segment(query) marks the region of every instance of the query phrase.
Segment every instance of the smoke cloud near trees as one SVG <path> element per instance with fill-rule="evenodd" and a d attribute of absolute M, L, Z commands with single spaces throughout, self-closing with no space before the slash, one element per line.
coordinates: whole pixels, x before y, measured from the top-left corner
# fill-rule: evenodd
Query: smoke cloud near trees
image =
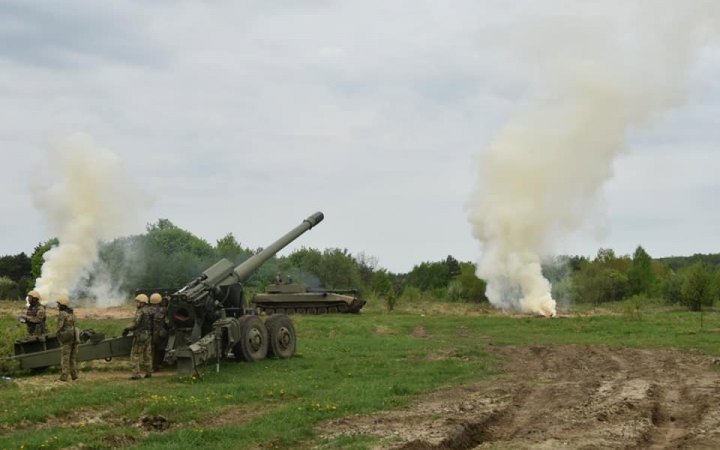
<path fill-rule="evenodd" d="M 473 235 L 480 245 L 477 275 L 487 281 L 487 295 L 493 304 L 503 309 L 546 315 L 556 314 L 556 303 L 551 294 L 551 283 L 542 275 L 541 259 L 552 254 L 558 242 L 565 236 L 580 229 L 598 216 L 597 206 L 603 184 L 611 177 L 614 160 L 625 150 L 627 133 L 649 126 L 657 115 L 683 103 L 686 97 L 688 71 L 698 51 L 717 29 L 719 7 L 716 2 L 704 1 L 676 2 L 667 0 L 654 2 L 569 2 L 562 15 L 548 12 L 526 25 L 524 35 L 514 28 L 515 50 L 534 61 L 535 91 L 531 104 L 521 113 L 512 118 L 497 134 L 478 159 L 476 185 L 468 203 L 468 215 Z"/>
<path fill-rule="evenodd" d="M 125 296 L 111 290 L 108 284 L 108 274 L 97 271 L 98 245 L 101 240 L 114 238 L 134 231 L 141 216 L 141 211 L 146 205 L 143 195 L 125 171 L 119 158 L 109 150 L 98 146 L 88 134 L 77 133 L 70 136 L 54 140 L 49 149 L 45 163 L 38 171 L 31 187 L 35 206 L 42 212 L 49 233 L 57 237 L 60 243 L 45 253 L 40 277 L 36 281 L 36 288 L 42 296 L 44 302 L 53 303 L 60 294 L 73 295 L 80 286 L 104 302 L 103 306 L 123 301 Z"/>

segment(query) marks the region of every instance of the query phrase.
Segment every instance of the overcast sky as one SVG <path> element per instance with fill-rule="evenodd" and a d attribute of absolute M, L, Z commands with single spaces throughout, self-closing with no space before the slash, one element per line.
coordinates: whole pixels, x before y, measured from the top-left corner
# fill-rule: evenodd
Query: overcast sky
<path fill-rule="evenodd" d="M 477 159 L 503 125 L 538 96 L 537 61 L 517 48 L 550 18 L 564 17 L 575 2 L 558 0 L 534 1 L 242 1 L 183 2 L 179 1 L 68 2 L 0 0 L 0 147 L 2 152 L 0 254 L 31 253 L 35 245 L 51 237 L 42 214 L 34 208 L 28 182 L 41 166 L 51 139 L 79 131 L 91 134 L 99 145 L 115 152 L 152 203 L 138 219 L 137 233 L 148 223 L 164 217 L 212 243 L 231 231 L 243 245 L 253 248 L 267 245 L 315 211 L 325 212 L 325 221 L 289 247 L 341 248 L 377 257 L 381 267 L 404 273 L 420 262 L 443 259 L 449 254 L 466 261 L 477 261 L 479 249 L 471 234 L 465 207 L 474 184 Z M 556 251 L 593 256 L 601 245 L 625 255 L 641 244 L 653 257 L 720 252 L 720 45 L 713 40 L 702 47 L 690 68 L 687 101 L 628 135 L 627 151 L 615 161 L 613 177 L 606 182 L 598 214 L 587 218 L 587 226 L 562 240 Z"/>

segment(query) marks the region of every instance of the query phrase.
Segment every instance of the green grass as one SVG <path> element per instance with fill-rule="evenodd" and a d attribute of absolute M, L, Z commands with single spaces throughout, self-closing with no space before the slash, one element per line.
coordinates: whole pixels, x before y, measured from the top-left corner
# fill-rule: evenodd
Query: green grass
<path fill-rule="evenodd" d="M 55 376 L 34 377 L 22 374 L 18 383 L 0 383 L 0 448 L 62 448 L 83 443 L 89 448 L 115 448 L 125 446 L 144 449 L 187 448 L 276 448 L 321 446 L 328 448 L 366 448 L 379 445 L 378 439 L 368 436 L 345 436 L 323 443 L 315 427 L 327 419 L 400 408 L 422 394 L 443 387 L 459 385 L 497 375 L 499 363 L 488 354 L 488 345 L 551 345 L 578 344 L 678 349 L 712 354 L 716 350 L 720 329 L 720 314 L 706 312 L 701 330 L 698 313 L 654 305 L 644 306 L 641 314 L 624 314 L 623 305 L 615 305 L 599 316 L 585 310 L 557 319 L 511 317 L 495 313 L 479 315 L 477 306 L 419 304 L 417 309 L 402 305 L 393 314 L 372 306 L 359 315 L 293 316 L 298 333 L 298 354 L 289 360 L 266 360 L 252 364 L 224 361 L 218 374 L 210 364 L 201 379 L 164 376 L 138 382 L 127 381 L 127 371 L 109 372 L 92 380 L 90 369 L 83 370 L 80 381 L 69 385 L 50 382 Z M 141 416 L 164 415 L 171 423 L 169 430 L 146 432 L 135 425 Z M 83 322 L 82 326 L 117 335 L 126 321 Z M 0 315 L 0 326 L 11 323 L 13 317 Z"/>

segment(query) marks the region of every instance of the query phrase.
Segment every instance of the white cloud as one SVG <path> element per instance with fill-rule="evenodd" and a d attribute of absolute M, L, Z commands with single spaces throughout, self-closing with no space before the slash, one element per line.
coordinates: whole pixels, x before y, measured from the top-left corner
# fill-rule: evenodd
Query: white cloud
<path fill-rule="evenodd" d="M 27 251 L 48 236 L 26 193 L 27 181 L 45 151 L 44 144 L 50 135 L 84 131 L 118 155 L 155 203 L 144 223 L 165 217 L 212 242 L 231 230 L 246 245 L 261 247 L 317 209 L 326 212 L 326 221 L 299 240 L 296 245 L 337 246 L 378 256 L 381 266 L 404 272 L 420 261 L 442 259 L 448 254 L 471 261 L 477 252 L 463 209 L 472 185 L 472 162 L 501 125 L 538 93 L 532 46 L 526 42 L 524 28 L 566 23 L 562 16 L 572 9 L 567 2 L 397 2 L 112 2 L 110 7 L 90 1 L 75 2 L 70 9 L 48 2 L 7 2 L 0 9 L 1 36 L 15 45 L 0 48 L 0 143 L 5 171 L 0 183 L 7 217 L 0 230 L 0 254 Z M 676 165 L 672 153 L 649 150 L 670 140 L 677 152 L 718 141 L 719 96 L 717 43 L 711 44 L 694 67 L 691 99 L 656 127 L 638 131 L 634 136 L 660 164 Z M 709 160 L 688 161 L 671 186 L 661 180 L 660 170 L 646 175 L 656 191 L 645 192 L 618 167 L 608 189 L 610 233 L 605 245 L 624 242 L 625 216 L 613 211 L 624 208 L 628 198 L 611 190 L 638 189 L 638 196 L 693 192 L 694 172 L 715 164 L 719 157 L 709 153 Z M 687 233 L 687 249 L 720 250 L 716 242 L 693 242 L 693 233 Z M 641 243 L 647 247 L 664 238 L 661 229 Z M 586 235 L 576 249 L 590 248 L 596 242 Z M 612 19 L 610 7 L 601 10 Z M 649 218 L 660 213 L 649 208 Z"/>

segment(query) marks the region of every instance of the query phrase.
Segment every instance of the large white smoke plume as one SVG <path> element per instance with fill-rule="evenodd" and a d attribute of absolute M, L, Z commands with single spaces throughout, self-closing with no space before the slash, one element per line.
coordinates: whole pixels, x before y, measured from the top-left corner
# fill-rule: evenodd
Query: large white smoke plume
<path fill-rule="evenodd" d="M 468 205 L 473 235 L 482 245 L 477 274 L 488 282 L 487 295 L 493 304 L 503 309 L 553 316 L 557 310 L 549 281 L 544 278 L 541 269 L 541 258 L 550 254 L 560 237 L 585 225 L 596 204 L 602 184 L 610 177 L 614 158 L 624 150 L 627 132 L 648 124 L 657 114 L 683 103 L 686 96 L 688 68 L 696 52 L 718 24 L 718 1 L 667 1 L 591 2 L 567 2 L 562 14 L 548 14 L 526 28 L 518 49 L 524 57 L 536 60 L 537 92 L 531 106 L 521 115 L 512 119 L 495 137 L 478 161 L 476 186 Z M 524 33 L 517 27 L 514 33 Z"/>
<path fill-rule="evenodd" d="M 58 238 L 59 245 L 46 252 L 41 276 L 36 283 L 36 288 L 42 296 L 44 302 L 51 303 L 61 294 L 73 295 L 80 285 L 95 298 L 99 307 L 122 303 L 124 296 L 110 289 L 106 274 L 93 272 L 97 267 L 99 241 L 113 238 L 136 229 L 144 203 L 143 198 L 132 178 L 126 173 L 120 159 L 111 151 L 97 146 L 87 134 L 77 133 L 66 138 L 56 140 L 49 150 L 45 167 L 41 168 L 32 188 L 35 206 L 44 214 L 50 233 Z"/>

